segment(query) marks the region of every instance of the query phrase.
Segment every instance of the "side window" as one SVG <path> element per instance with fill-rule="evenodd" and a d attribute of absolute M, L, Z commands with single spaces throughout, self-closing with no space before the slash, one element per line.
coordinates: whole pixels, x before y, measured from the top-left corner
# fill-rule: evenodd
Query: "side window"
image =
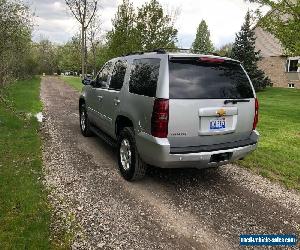
<path fill-rule="evenodd" d="M 122 88 L 126 71 L 126 63 L 127 62 L 119 60 L 121 61 L 117 61 L 114 68 L 111 79 L 109 89 L 119 90 Z"/>
<path fill-rule="evenodd" d="M 141 95 L 152 97 L 155 97 L 156 93 L 157 84 L 159 73 L 160 63 L 160 59 L 156 58 L 151 58 L 147 59 L 137 59 L 133 61 L 133 68 L 131 72 L 131 75 L 129 85 L 129 92 L 136 94 Z"/>
<path fill-rule="evenodd" d="M 294 60 L 289 60 L 289 65 L 288 72 L 297 72 L 298 68 L 298 59 Z"/>
<path fill-rule="evenodd" d="M 109 79 L 109 75 L 111 74 L 112 63 L 111 62 L 107 62 L 109 63 L 106 63 L 98 74 L 96 80 L 95 88 L 107 88 L 109 83 L 108 84 Z"/>

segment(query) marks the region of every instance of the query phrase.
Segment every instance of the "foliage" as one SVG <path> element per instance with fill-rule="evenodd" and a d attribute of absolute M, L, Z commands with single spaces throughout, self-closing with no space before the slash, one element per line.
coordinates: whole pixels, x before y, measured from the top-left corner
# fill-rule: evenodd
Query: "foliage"
<path fill-rule="evenodd" d="M 33 43 L 32 48 L 32 55 L 36 63 L 36 67 L 35 70 L 36 74 L 40 74 L 44 73 L 52 75 L 52 74 L 57 73 L 59 72 L 58 61 L 59 60 L 58 47 L 52 43 L 52 42 L 46 39 L 42 39 L 41 41 L 37 43 Z"/>
<path fill-rule="evenodd" d="M 91 22 L 87 30 L 87 46 L 89 50 L 87 54 L 87 72 L 91 72 L 95 75 L 98 69 L 97 60 L 97 59 L 100 55 L 99 53 L 98 46 L 102 44 L 103 35 L 102 33 L 100 16 L 99 15 L 95 15 L 95 16 Z"/>
<path fill-rule="evenodd" d="M 233 43 L 229 43 L 224 45 L 220 48 L 215 50 L 215 51 L 218 55 L 226 57 L 230 57 L 232 52 Z"/>
<path fill-rule="evenodd" d="M 123 0 L 122 4 L 119 5 L 117 13 L 113 21 L 113 29 L 107 34 L 108 46 L 108 53 L 110 58 L 135 51 L 152 50 L 150 49 L 160 48 L 175 47 L 175 43 L 177 40 L 177 31 L 174 27 L 174 18 L 169 15 L 165 14 L 163 9 L 157 0 L 152 0 L 136 10 L 134 8 L 132 3 L 128 0 Z"/>
<path fill-rule="evenodd" d="M 300 55 L 300 0 L 281 0 L 277 1 L 273 0 L 249 0 L 252 2 L 257 2 L 264 6 L 268 6 L 272 9 L 268 14 L 262 17 L 259 11 L 260 20 L 258 24 L 259 25 L 277 37 L 285 49 L 287 55 L 292 55 L 296 56 Z"/>
<path fill-rule="evenodd" d="M 72 37 L 72 39 L 65 44 L 59 47 L 58 50 L 59 59 L 58 66 L 60 70 L 60 71 L 64 72 L 65 71 L 69 71 L 80 72 L 81 68 L 81 63 L 80 65 L 81 57 L 81 44 L 80 37 L 81 36 L 77 35 Z"/>
<path fill-rule="evenodd" d="M 260 59 L 259 52 L 255 52 L 255 34 L 253 30 L 250 26 L 251 16 L 249 10 L 246 15 L 244 24 L 243 24 L 240 32 L 236 34 L 236 38 L 233 45 L 231 57 L 238 60 L 242 63 L 250 78 L 256 90 L 264 89 L 266 86 L 271 86 L 272 84 L 269 78 L 265 75 L 263 71 L 258 68 L 257 64 Z"/>
<path fill-rule="evenodd" d="M 122 4 L 118 6 L 117 12 L 113 20 L 112 19 L 113 28 L 107 35 L 107 44 L 109 49 L 108 52 L 110 58 L 118 56 L 134 51 L 138 50 L 136 35 L 136 16 L 134 8 L 132 3 L 128 0 L 123 0 Z"/>
<path fill-rule="evenodd" d="M 97 71 L 103 66 L 105 62 L 107 62 L 110 58 L 111 60 L 111 54 L 112 54 L 107 44 L 103 44 L 99 43 L 96 47 L 96 56 L 97 54 L 96 61 L 96 67 Z M 96 71 L 95 73 L 97 73 Z"/>
<path fill-rule="evenodd" d="M 200 51 L 202 53 L 209 53 L 213 51 L 214 49 L 213 45 L 210 39 L 210 32 L 206 23 L 205 20 L 202 20 L 199 25 L 197 29 L 196 37 L 192 45 L 192 49 L 196 51 Z"/>
<path fill-rule="evenodd" d="M 27 68 L 32 64 L 32 60 L 30 51 L 31 45 L 31 15 L 27 6 L 22 3 L 16 1 L 10 0 L 0 0 L 0 59 L 0 86 L 7 82 L 13 78 L 21 78 L 26 77 L 29 72 L 27 72 L 32 70 Z"/>
<path fill-rule="evenodd" d="M 300 149 L 300 134 L 299 130 L 300 124 L 300 108 L 299 104 L 300 96 L 300 90 L 295 89 L 273 88 L 268 88 L 258 93 L 258 97 L 260 104 L 258 130 L 261 136 L 258 146 L 255 152 L 248 156 L 243 161 L 239 161 L 238 164 L 252 169 L 258 173 L 271 179 L 280 181 L 290 188 L 294 188 L 300 190 L 300 159 L 299 155 Z"/>
<path fill-rule="evenodd" d="M 136 22 L 136 31 L 138 39 L 138 45 L 139 49 L 144 50 L 151 50 L 159 48 L 175 48 L 175 44 L 177 40 L 177 29 L 174 28 L 174 16 L 173 18 L 169 15 L 164 13 L 163 8 L 157 0 L 150 0 L 150 2 L 145 3 L 138 11 Z"/>

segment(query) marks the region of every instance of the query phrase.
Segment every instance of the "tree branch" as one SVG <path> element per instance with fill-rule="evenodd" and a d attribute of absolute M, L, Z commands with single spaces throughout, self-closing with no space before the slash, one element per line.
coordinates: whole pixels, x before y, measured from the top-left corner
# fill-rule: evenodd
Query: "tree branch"
<path fill-rule="evenodd" d="M 73 8 L 71 1 L 65 0 L 66 5 L 68 6 L 73 15 L 77 20 L 77 21 L 81 23 L 81 17 L 80 19 L 74 11 Z"/>
<path fill-rule="evenodd" d="M 94 17 L 96 13 L 97 7 L 97 1 L 94 1 L 94 8 L 92 12 L 92 14 L 86 26 L 86 29 L 88 27 Z"/>

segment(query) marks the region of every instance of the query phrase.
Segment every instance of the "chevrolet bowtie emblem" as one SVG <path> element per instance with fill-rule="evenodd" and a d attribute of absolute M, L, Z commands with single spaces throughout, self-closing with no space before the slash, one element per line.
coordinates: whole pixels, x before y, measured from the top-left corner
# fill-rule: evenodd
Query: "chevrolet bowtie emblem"
<path fill-rule="evenodd" d="M 216 113 L 220 116 L 219 117 L 225 116 L 226 115 L 226 111 L 223 109 L 219 109 L 219 111 L 218 109 Z"/>

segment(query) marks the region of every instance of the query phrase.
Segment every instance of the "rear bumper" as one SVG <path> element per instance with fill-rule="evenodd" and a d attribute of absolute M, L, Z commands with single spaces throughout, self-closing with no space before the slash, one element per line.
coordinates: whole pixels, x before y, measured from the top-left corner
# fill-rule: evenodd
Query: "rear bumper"
<path fill-rule="evenodd" d="M 201 152 L 191 153 L 170 153 L 170 145 L 168 139 L 164 138 L 164 139 L 152 137 L 152 136 L 145 133 L 138 133 L 136 140 L 139 153 L 142 159 L 148 164 L 163 168 L 205 168 L 218 166 L 226 164 L 232 161 L 237 160 L 243 158 L 251 152 L 254 151 L 257 146 L 259 135 L 257 131 L 253 131 L 251 135 L 252 144 L 239 147 L 234 147 L 234 142 L 232 148 L 221 150 L 217 150 Z M 212 160 L 212 156 L 226 153 L 230 156 L 228 160 L 221 161 L 215 162 Z"/>

